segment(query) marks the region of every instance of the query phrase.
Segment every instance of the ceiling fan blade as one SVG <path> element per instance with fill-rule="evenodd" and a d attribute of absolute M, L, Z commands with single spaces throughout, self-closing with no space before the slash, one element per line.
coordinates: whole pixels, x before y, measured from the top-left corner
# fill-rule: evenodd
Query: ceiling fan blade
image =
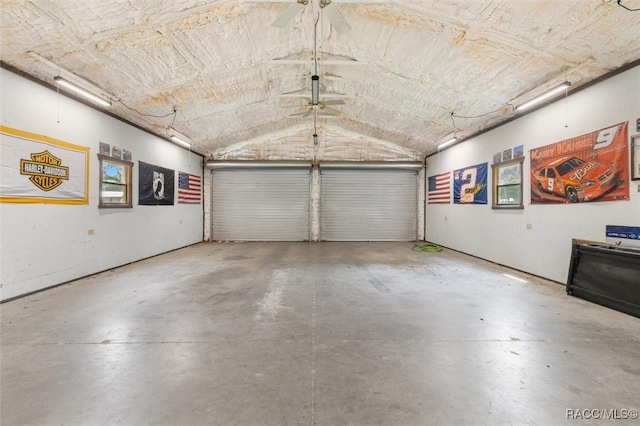
<path fill-rule="evenodd" d="M 329 72 L 328 72 L 323 75 L 325 80 L 342 80 L 343 78 L 343 77 L 336 74 L 333 74 Z"/>
<path fill-rule="evenodd" d="M 285 93 L 278 96 L 281 98 L 290 98 L 292 99 L 305 98 L 309 99 L 308 96 L 309 95 L 305 92 L 306 93 Z"/>
<path fill-rule="evenodd" d="M 324 114 L 336 116 L 341 114 L 341 111 L 335 109 L 330 107 L 325 107 L 323 108 L 322 109 L 322 113 Z"/>
<path fill-rule="evenodd" d="M 313 108 L 311 107 L 309 108 L 308 108 L 306 112 L 301 116 L 305 117 L 309 117 L 313 111 Z"/>
<path fill-rule="evenodd" d="M 300 1 L 300 0 L 290 6 L 281 16 L 274 21 L 271 25 L 275 27 L 282 28 L 297 14 L 304 8 L 307 3 L 308 5 L 308 0 Z"/>
<path fill-rule="evenodd" d="M 343 100 L 339 99 L 337 100 L 326 100 L 321 102 L 325 105 L 345 105 L 345 103 Z"/>
<path fill-rule="evenodd" d="M 351 28 L 342 15 L 338 9 L 331 1 L 321 0 L 320 3 L 321 8 L 323 8 L 324 12 L 329 19 L 336 32 L 340 35 L 350 31 Z"/>

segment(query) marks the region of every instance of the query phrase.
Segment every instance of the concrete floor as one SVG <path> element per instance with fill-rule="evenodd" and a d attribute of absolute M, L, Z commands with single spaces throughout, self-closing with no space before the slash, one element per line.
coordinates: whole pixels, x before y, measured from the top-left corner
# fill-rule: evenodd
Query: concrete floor
<path fill-rule="evenodd" d="M 531 425 L 582 424 L 567 418 L 567 410 L 615 409 L 618 417 L 633 417 L 633 409 L 640 409 L 640 319 L 566 295 L 562 286 L 446 250 L 441 253 L 414 252 L 410 243 L 203 243 L 107 272 L 1 305 L 1 424 L 6 425 L 492 425 L 506 424 Z M 615 424 L 639 424 L 630 418 Z M 503 272 L 528 280 L 520 283 Z M 599 415 L 583 411 L 577 415 Z"/>

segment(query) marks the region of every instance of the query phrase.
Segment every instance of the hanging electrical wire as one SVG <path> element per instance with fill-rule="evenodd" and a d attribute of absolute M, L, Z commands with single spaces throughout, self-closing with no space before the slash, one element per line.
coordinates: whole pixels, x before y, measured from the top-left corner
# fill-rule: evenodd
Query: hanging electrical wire
<path fill-rule="evenodd" d="M 175 107 L 173 110 L 173 117 L 170 127 L 173 127 L 174 124 L 177 116 L 177 111 Z"/>
<path fill-rule="evenodd" d="M 506 103 L 499 108 L 482 114 L 476 115 L 458 115 L 451 111 L 450 116 L 454 130 L 455 131 L 460 131 L 461 129 L 457 127 L 455 122 L 455 118 L 464 119 L 476 119 L 481 118 L 497 113 L 501 111 L 506 107 L 511 107 L 512 110 L 515 110 L 515 106 L 510 103 Z"/>
<path fill-rule="evenodd" d="M 160 118 L 165 118 L 174 115 L 174 121 L 175 119 L 176 112 L 175 108 L 171 113 L 169 113 L 162 115 L 147 114 L 143 113 L 138 110 L 131 107 L 127 105 L 121 100 L 117 100 L 113 101 L 119 103 L 126 108 L 140 115 L 145 117 Z"/>
<path fill-rule="evenodd" d="M 454 131 L 460 131 L 463 129 L 458 128 L 456 125 L 454 117 L 454 112 L 451 112 L 450 115 L 450 119 L 451 117 L 452 124 Z"/>
<path fill-rule="evenodd" d="M 622 0 L 617 0 L 617 5 L 629 11 L 640 11 L 640 8 L 631 8 L 622 4 Z"/>
<path fill-rule="evenodd" d="M 450 117 L 453 127 L 454 133 L 462 130 L 457 125 L 454 118 L 465 119 L 476 119 L 481 118 L 497 113 L 501 111 L 506 107 L 511 107 L 512 110 L 515 110 L 515 106 L 510 103 L 506 103 L 499 108 L 482 114 L 476 115 L 456 115 L 452 110 L 450 113 Z"/>
<path fill-rule="evenodd" d="M 506 107 L 512 107 L 510 108 L 515 109 L 514 105 L 510 103 L 506 103 L 499 108 L 482 114 L 476 115 L 465 116 L 461 115 L 457 115 L 452 111 L 451 113 L 452 117 L 464 119 L 475 119 L 484 117 L 501 111 Z"/>

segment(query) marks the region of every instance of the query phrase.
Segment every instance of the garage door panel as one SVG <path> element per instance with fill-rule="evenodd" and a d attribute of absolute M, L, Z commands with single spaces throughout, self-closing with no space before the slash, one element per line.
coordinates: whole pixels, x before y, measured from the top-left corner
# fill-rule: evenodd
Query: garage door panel
<path fill-rule="evenodd" d="M 417 235 L 417 172 L 409 170 L 373 169 L 321 169 L 321 239 L 327 241 L 414 241 Z"/>
<path fill-rule="evenodd" d="M 212 235 L 214 240 L 257 241 L 304 241 L 309 239 L 310 227 L 309 221 L 310 179 L 310 168 L 278 169 L 258 169 L 230 169 L 214 170 L 212 177 Z"/>

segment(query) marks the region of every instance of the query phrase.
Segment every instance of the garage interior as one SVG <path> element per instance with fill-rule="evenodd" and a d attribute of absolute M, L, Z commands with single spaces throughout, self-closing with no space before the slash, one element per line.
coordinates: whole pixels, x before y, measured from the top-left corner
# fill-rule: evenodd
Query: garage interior
<path fill-rule="evenodd" d="M 576 419 L 637 421 L 640 389 L 640 322 L 634 316 L 565 294 L 574 240 L 609 243 L 608 227 L 640 227 L 640 0 L 546 1 L 461 0 L 456 2 L 352 0 L 271 1 L 73 2 L 3 1 L 0 34 L 0 150 L 0 424 L 432 425 L 449 424 L 573 424 Z M 555 143 L 597 135 L 594 149 L 608 146 L 618 132 L 622 140 L 625 166 L 617 168 L 616 197 L 542 204 L 533 201 L 545 188 L 534 183 L 534 153 Z M 430 201 L 431 179 L 476 164 L 488 168 L 487 201 L 462 206 L 453 187 L 442 202 Z M 195 200 L 143 203 L 143 176 L 147 166 L 170 172 L 178 195 L 183 175 L 199 182 Z M 80 197 L 59 201 L 24 173 L 23 163 L 42 161 L 72 169 Z M 520 161 L 519 206 L 504 209 L 497 207 L 494 169 L 511 161 Z M 129 166 L 122 205 L 111 205 L 103 184 L 105 163 Z M 67 163 L 65 149 L 83 157 L 83 174 Z M 526 111 L 525 103 L 561 86 L 561 90 Z M 443 251 L 418 251 L 424 241 Z M 637 297 L 640 288 L 626 288 Z"/>

